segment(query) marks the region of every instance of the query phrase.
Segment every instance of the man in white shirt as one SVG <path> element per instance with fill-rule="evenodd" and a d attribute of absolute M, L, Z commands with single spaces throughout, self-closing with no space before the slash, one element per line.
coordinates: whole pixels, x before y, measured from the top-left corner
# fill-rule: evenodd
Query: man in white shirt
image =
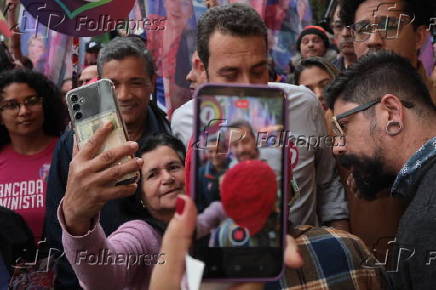
<path fill-rule="evenodd" d="M 279 87 L 284 90 L 288 98 L 289 126 L 291 133 L 300 141 L 296 143 L 298 150 L 298 161 L 293 171 L 296 180 L 300 191 L 300 196 L 290 210 L 290 220 L 293 225 L 305 224 L 312 225 L 327 225 L 342 229 L 348 230 L 348 211 L 344 189 L 335 170 L 336 165 L 330 148 L 331 144 L 320 144 L 311 140 L 321 141 L 326 140 L 327 132 L 323 117 L 322 109 L 316 97 L 306 88 L 283 83 L 268 83 L 267 50 L 267 28 L 262 20 L 255 10 L 248 6 L 236 3 L 211 8 L 203 15 L 198 24 L 197 44 L 199 56 L 204 66 L 208 82 L 226 83 L 267 84 L 272 87 Z M 192 137 L 193 119 L 193 102 L 189 101 L 174 112 L 171 123 L 174 135 L 187 144 Z"/>

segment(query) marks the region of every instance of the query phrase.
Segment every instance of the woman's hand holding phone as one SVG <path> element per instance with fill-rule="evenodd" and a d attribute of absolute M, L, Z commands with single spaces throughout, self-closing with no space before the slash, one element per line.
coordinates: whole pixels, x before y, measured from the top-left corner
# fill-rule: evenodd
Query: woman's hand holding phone
<path fill-rule="evenodd" d="M 195 205 L 189 196 L 180 196 L 184 201 L 183 211 L 175 215 L 169 224 L 163 238 L 161 252 L 166 254 L 167 259 L 166 263 L 154 266 L 149 290 L 174 289 L 180 289 L 181 282 L 185 271 L 185 258 L 192 243 L 192 239 L 197 219 L 197 211 Z M 302 257 L 298 251 L 298 247 L 295 241 L 290 235 L 286 235 L 285 263 L 289 268 L 297 269 L 303 265 Z M 250 289 L 263 289 L 263 283 L 253 283 L 235 283 L 229 285 L 229 289 L 235 290 Z M 215 284 L 204 285 L 214 287 L 209 289 L 216 289 L 218 283 L 214 283 Z"/>
<path fill-rule="evenodd" d="M 91 222 L 96 216 L 107 201 L 128 196 L 134 193 L 138 185 L 136 183 L 125 185 L 119 185 L 115 186 L 116 181 L 126 174 L 137 172 L 143 164 L 143 160 L 139 158 L 134 158 L 122 164 L 113 164 L 125 157 L 133 155 L 139 147 L 136 142 L 127 142 L 110 150 L 105 151 L 99 154 L 99 151 L 112 130 L 112 124 L 109 122 L 97 130 L 93 136 L 74 156 L 70 165 L 65 197 L 63 201 L 62 208 L 64 214 L 67 230 L 74 235 L 84 235 L 90 228 Z"/>

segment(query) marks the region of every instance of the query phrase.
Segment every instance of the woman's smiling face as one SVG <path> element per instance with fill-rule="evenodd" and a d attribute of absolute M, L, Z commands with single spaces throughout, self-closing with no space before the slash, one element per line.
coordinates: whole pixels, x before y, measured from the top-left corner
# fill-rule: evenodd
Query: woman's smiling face
<path fill-rule="evenodd" d="M 165 212 L 175 209 L 177 195 L 185 193 L 185 171 L 183 162 L 177 153 L 171 148 L 165 145 L 162 145 L 151 151 L 144 153 L 142 156 L 144 163 L 141 171 L 142 175 L 142 200 L 152 214 L 156 216 L 160 211 Z"/>

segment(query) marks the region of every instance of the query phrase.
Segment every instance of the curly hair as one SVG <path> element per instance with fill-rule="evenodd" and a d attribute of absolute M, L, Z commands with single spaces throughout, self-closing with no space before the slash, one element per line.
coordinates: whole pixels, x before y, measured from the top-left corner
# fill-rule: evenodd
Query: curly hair
<path fill-rule="evenodd" d="M 13 70 L 7 71 L 0 74 L 0 101 L 2 100 L 5 88 L 14 83 L 26 83 L 28 86 L 36 91 L 37 95 L 43 99 L 43 106 L 44 116 L 43 129 L 44 133 L 50 136 L 60 136 L 65 127 L 65 120 L 66 112 L 61 100 L 61 96 L 59 91 L 55 84 L 49 80 L 43 75 L 40 73 L 26 69 L 15 69 Z M 0 149 L 11 142 L 7 128 L 4 125 L 0 124 Z"/>

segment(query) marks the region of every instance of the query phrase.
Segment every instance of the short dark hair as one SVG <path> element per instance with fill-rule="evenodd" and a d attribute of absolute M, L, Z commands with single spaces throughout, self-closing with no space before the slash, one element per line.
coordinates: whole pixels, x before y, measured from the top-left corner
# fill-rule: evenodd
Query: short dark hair
<path fill-rule="evenodd" d="M 256 140 L 256 135 L 254 130 L 252 126 L 249 121 L 243 120 L 238 120 L 233 122 L 227 127 L 232 128 L 237 128 L 241 129 L 245 128 L 248 129 L 249 132 L 252 137 Z"/>
<path fill-rule="evenodd" d="M 331 76 L 332 80 L 336 78 L 339 73 L 338 69 L 333 65 L 329 62 L 323 58 L 319 57 L 310 57 L 303 60 L 296 66 L 294 75 L 295 83 L 296 85 L 300 85 L 300 80 L 301 74 L 304 70 L 309 68 L 315 66 L 326 72 Z"/>
<path fill-rule="evenodd" d="M 436 10 L 435 1 L 433 0 L 394 0 L 396 1 L 401 1 L 405 5 L 403 12 L 411 17 L 415 17 L 413 24 L 415 28 L 416 28 L 422 25 L 428 26 L 430 24 L 431 18 L 435 16 L 434 14 Z M 368 0 L 340 0 L 340 4 L 341 8 L 340 15 L 341 20 L 344 24 L 348 26 L 354 24 L 355 14 L 359 6 Z M 390 2 L 395 2 L 393 0 Z"/>
<path fill-rule="evenodd" d="M 326 88 L 325 93 L 326 101 L 329 108 L 333 110 L 335 104 L 338 99 L 359 104 L 364 104 L 381 97 L 385 94 L 390 93 L 395 95 L 401 100 L 414 104 L 414 108 L 419 116 L 421 112 L 434 112 L 436 108 L 433 103 L 429 92 L 425 84 L 418 73 L 408 60 L 392 52 L 382 50 L 375 53 L 368 54 L 362 57 L 347 70 L 343 72 Z"/>
<path fill-rule="evenodd" d="M 16 69 L 7 71 L 0 74 L 0 101 L 3 97 L 4 89 L 12 83 L 26 83 L 28 86 L 36 91 L 37 95 L 43 99 L 43 106 L 44 116 L 43 129 L 44 133 L 50 136 L 60 136 L 65 127 L 65 120 L 66 114 L 64 106 L 61 100 L 60 92 L 53 82 L 48 79 L 41 73 L 25 69 Z M 10 139 L 8 131 L 4 125 L 0 125 L 0 150 L 1 147 L 10 143 Z"/>
<path fill-rule="evenodd" d="M 104 45 L 102 49 L 100 50 L 97 63 L 98 73 L 101 78 L 104 64 L 112 60 L 121 60 L 132 56 L 140 58 L 144 60 L 145 64 L 145 70 L 151 80 L 155 73 L 154 63 L 150 52 L 146 48 L 143 42 L 139 39 L 135 37 L 116 37 L 108 43 Z"/>
<path fill-rule="evenodd" d="M 334 1 L 333 1 L 331 9 L 329 15 L 328 13 L 328 17 L 329 23 L 327 23 L 331 26 L 332 22 L 333 22 L 334 16 L 338 7 L 341 9 L 340 1 L 336 0 Z M 332 27 L 329 28 L 333 29 L 332 28 Z"/>
<path fill-rule="evenodd" d="M 239 3 L 218 6 L 211 8 L 203 14 L 198 23 L 197 42 L 198 54 L 205 67 L 206 72 L 208 68 L 209 52 L 209 40 L 212 34 L 216 31 L 234 36 L 242 37 L 259 36 L 264 38 L 267 45 L 267 29 L 265 24 L 259 14 L 251 7 L 247 5 Z"/>
<path fill-rule="evenodd" d="M 136 156 L 140 157 L 144 154 L 151 151 L 155 150 L 158 146 L 168 146 L 176 152 L 180 159 L 184 165 L 186 154 L 186 148 L 182 142 L 177 138 L 171 135 L 164 133 L 160 133 L 162 134 L 153 135 L 146 138 L 136 153 Z"/>

